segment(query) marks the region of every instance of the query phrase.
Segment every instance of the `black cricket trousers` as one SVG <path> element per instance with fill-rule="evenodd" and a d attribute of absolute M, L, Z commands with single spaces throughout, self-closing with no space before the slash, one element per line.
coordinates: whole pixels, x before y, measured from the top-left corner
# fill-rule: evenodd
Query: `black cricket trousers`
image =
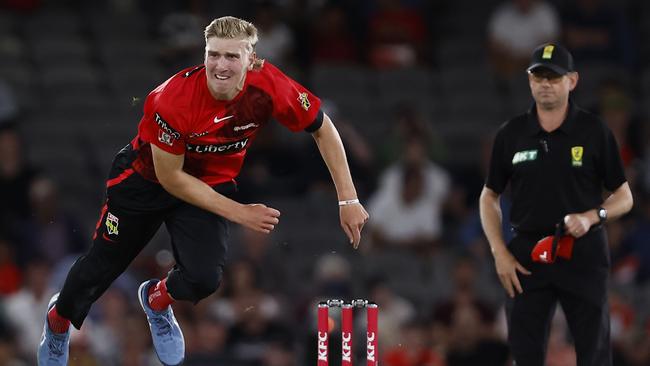
<path fill-rule="evenodd" d="M 79 329 L 93 304 L 106 290 L 117 277 L 122 274 L 133 260 L 148 243 L 164 222 L 170 235 L 175 264 L 168 274 L 167 289 L 174 299 L 197 302 L 215 292 L 220 283 L 226 258 L 230 223 L 224 218 L 179 200 L 167 192 L 158 184 L 146 180 L 130 167 L 136 153 L 128 144 L 114 159 L 107 183 L 107 197 L 99 218 L 93 238 L 93 244 L 86 254 L 77 259 L 67 276 L 57 303 L 57 311 Z M 236 187 L 233 182 L 212 187 L 217 191 L 226 195 L 235 192 Z"/>
<path fill-rule="evenodd" d="M 508 341 L 516 366 L 544 366 L 552 317 L 558 303 L 563 308 L 575 346 L 578 366 L 612 366 L 612 354 L 610 340 L 610 318 L 607 297 L 607 284 L 609 264 L 608 248 L 604 230 L 598 228 L 575 240 L 572 259 L 568 261 L 558 257 L 554 264 L 544 264 L 533 262 L 530 254 L 535 243 L 545 235 L 517 234 L 508 245 L 510 251 L 523 266 L 533 273 L 529 276 L 518 274 L 524 292 L 506 300 L 506 310 L 508 325 Z"/>

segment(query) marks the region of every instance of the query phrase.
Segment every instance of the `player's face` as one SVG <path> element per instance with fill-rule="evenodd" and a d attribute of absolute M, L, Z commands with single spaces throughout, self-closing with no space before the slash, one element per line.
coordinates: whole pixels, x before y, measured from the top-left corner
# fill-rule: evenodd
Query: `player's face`
<path fill-rule="evenodd" d="M 577 72 L 571 72 L 564 75 L 557 74 L 548 69 L 539 68 L 529 72 L 528 77 L 532 95 L 538 106 L 543 109 L 550 110 L 557 108 L 563 105 L 568 101 L 569 93 L 577 86 L 578 76 Z"/>
<path fill-rule="evenodd" d="M 205 63 L 207 80 L 210 91 L 215 98 L 229 100 L 235 97 L 236 95 L 243 87 L 247 70 L 251 67 L 254 56 L 250 49 L 249 41 L 242 39 L 227 39 L 215 37 L 210 37 L 206 43 Z"/>

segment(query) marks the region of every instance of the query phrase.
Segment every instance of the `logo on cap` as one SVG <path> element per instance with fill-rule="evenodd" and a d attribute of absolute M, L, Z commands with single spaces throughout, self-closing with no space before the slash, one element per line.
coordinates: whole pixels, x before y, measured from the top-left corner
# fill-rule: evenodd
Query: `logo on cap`
<path fill-rule="evenodd" d="M 554 50 L 555 45 L 547 45 L 546 47 L 545 45 L 543 52 L 542 59 L 550 59 L 552 58 L 552 54 Z"/>

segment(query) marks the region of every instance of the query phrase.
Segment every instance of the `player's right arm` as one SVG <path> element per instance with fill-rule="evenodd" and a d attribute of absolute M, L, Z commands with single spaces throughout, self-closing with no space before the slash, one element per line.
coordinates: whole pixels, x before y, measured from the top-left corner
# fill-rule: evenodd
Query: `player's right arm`
<path fill-rule="evenodd" d="M 484 186 L 479 199 L 480 216 L 482 225 L 493 255 L 495 260 L 495 265 L 500 281 L 510 297 L 514 297 L 515 290 L 519 293 L 524 292 L 517 276 L 517 271 L 527 275 L 531 273 L 517 261 L 507 248 L 501 231 L 502 223 L 502 213 L 499 202 L 500 195 L 488 187 Z"/>
<path fill-rule="evenodd" d="M 215 191 L 206 183 L 187 173 L 183 170 L 184 154 L 177 155 L 163 150 L 155 145 L 151 144 L 154 167 L 157 179 L 164 189 L 176 197 L 193 205 L 213 213 L 258 232 L 270 233 L 279 221 L 280 212 L 262 204 L 241 204 Z"/>

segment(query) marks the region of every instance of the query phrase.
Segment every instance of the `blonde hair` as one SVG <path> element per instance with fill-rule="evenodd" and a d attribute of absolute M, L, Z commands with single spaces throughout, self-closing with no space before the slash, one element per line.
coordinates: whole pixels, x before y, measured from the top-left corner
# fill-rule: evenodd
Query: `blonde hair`
<path fill-rule="evenodd" d="M 204 33 L 206 42 L 212 37 L 232 39 L 243 38 L 249 43 L 249 51 L 253 52 L 258 41 L 258 31 L 254 24 L 245 20 L 231 16 L 224 16 L 213 20 L 205 29 Z M 265 60 L 255 57 L 252 66 L 252 70 L 258 70 L 262 68 Z"/>
<path fill-rule="evenodd" d="M 247 40 L 251 47 L 250 51 L 253 51 L 258 40 L 258 32 L 256 27 L 250 22 L 231 16 L 224 16 L 213 20 L 205 29 L 204 33 L 206 42 L 211 37 L 234 39 L 237 38 L 243 38 Z"/>

